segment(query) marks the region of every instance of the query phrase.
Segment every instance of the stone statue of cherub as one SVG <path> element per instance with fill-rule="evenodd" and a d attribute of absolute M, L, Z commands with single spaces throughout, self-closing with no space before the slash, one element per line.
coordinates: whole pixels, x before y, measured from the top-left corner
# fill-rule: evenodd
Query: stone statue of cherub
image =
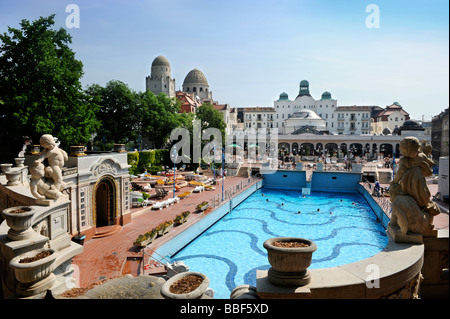
<path fill-rule="evenodd" d="M 40 139 L 40 144 L 44 149 L 41 156 L 29 167 L 30 175 L 31 173 L 30 189 L 33 196 L 38 199 L 57 199 L 62 196 L 61 191 L 65 188 L 65 183 L 63 182 L 62 169 L 64 165 L 64 162 L 68 160 L 68 156 L 66 152 L 58 147 L 53 136 L 49 134 L 44 134 Z M 43 163 L 44 159 L 47 159 L 49 166 L 45 167 Z M 47 180 L 43 179 L 47 177 Z"/>

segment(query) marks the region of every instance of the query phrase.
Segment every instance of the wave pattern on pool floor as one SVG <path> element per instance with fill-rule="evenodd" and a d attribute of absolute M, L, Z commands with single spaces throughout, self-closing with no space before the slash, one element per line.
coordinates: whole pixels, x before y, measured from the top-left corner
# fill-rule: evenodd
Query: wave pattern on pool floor
<path fill-rule="evenodd" d="M 256 285 L 256 270 L 266 270 L 270 268 L 263 243 L 266 239 L 274 237 L 301 237 L 315 241 L 319 249 L 314 253 L 310 269 L 331 267 L 353 262 L 370 257 L 382 250 L 387 245 L 387 237 L 383 228 L 377 221 L 376 216 L 359 193 L 337 193 L 319 192 L 303 197 L 300 191 L 282 190 L 263 188 L 253 194 L 225 217 L 172 257 L 172 261 L 184 261 L 192 271 L 202 272 L 210 278 L 210 286 L 216 291 L 215 298 L 229 298 L 232 289 L 241 284 Z"/>

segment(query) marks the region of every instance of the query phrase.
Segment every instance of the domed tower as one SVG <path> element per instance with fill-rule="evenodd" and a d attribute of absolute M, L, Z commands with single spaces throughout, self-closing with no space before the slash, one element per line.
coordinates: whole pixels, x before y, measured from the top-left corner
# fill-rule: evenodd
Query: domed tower
<path fill-rule="evenodd" d="M 321 100 L 330 100 L 332 99 L 331 94 L 330 92 L 326 91 L 322 94 Z"/>
<path fill-rule="evenodd" d="M 156 95 L 162 92 L 163 93 L 170 97 L 175 97 L 175 79 L 171 79 L 171 69 L 169 61 L 163 56 L 158 56 L 153 60 L 151 68 L 151 75 L 146 77 L 146 89 L 152 91 Z"/>
<path fill-rule="evenodd" d="M 288 94 L 286 92 L 282 92 L 279 96 L 279 99 L 276 101 L 289 101 Z"/>
<path fill-rule="evenodd" d="M 302 80 L 300 83 L 300 87 L 298 96 L 297 97 L 297 98 L 303 96 L 311 96 L 309 90 L 309 82 L 306 80 Z"/>
<path fill-rule="evenodd" d="M 199 70 L 195 68 L 188 73 L 184 80 L 182 88 L 185 93 L 193 94 L 203 100 L 212 100 L 212 93 L 209 89 L 209 85 L 207 80 L 204 74 Z"/>

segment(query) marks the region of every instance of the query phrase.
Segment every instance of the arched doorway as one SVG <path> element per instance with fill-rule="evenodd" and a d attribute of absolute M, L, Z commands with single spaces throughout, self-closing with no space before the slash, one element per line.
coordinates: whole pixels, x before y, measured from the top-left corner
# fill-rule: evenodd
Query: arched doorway
<path fill-rule="evenodd" d="M 99 227 L 108 226 L 116 224 L 117 208 L 117 186 L 115 180 L 111 177 L 102 177 L 97 183 L 94 189 L 93 195 L 94 203 L 93 207 L 95 227 Z"/>

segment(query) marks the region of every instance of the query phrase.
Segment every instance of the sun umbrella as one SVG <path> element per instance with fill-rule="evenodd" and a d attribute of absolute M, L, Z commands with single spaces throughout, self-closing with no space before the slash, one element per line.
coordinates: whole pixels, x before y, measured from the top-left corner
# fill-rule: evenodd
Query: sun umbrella
<path fill-rule="evenodd" d="M 233 147 L 237 148 L 242 147 L 240 145 L 236 144 L 231 144 L 226 147 Z"/>

